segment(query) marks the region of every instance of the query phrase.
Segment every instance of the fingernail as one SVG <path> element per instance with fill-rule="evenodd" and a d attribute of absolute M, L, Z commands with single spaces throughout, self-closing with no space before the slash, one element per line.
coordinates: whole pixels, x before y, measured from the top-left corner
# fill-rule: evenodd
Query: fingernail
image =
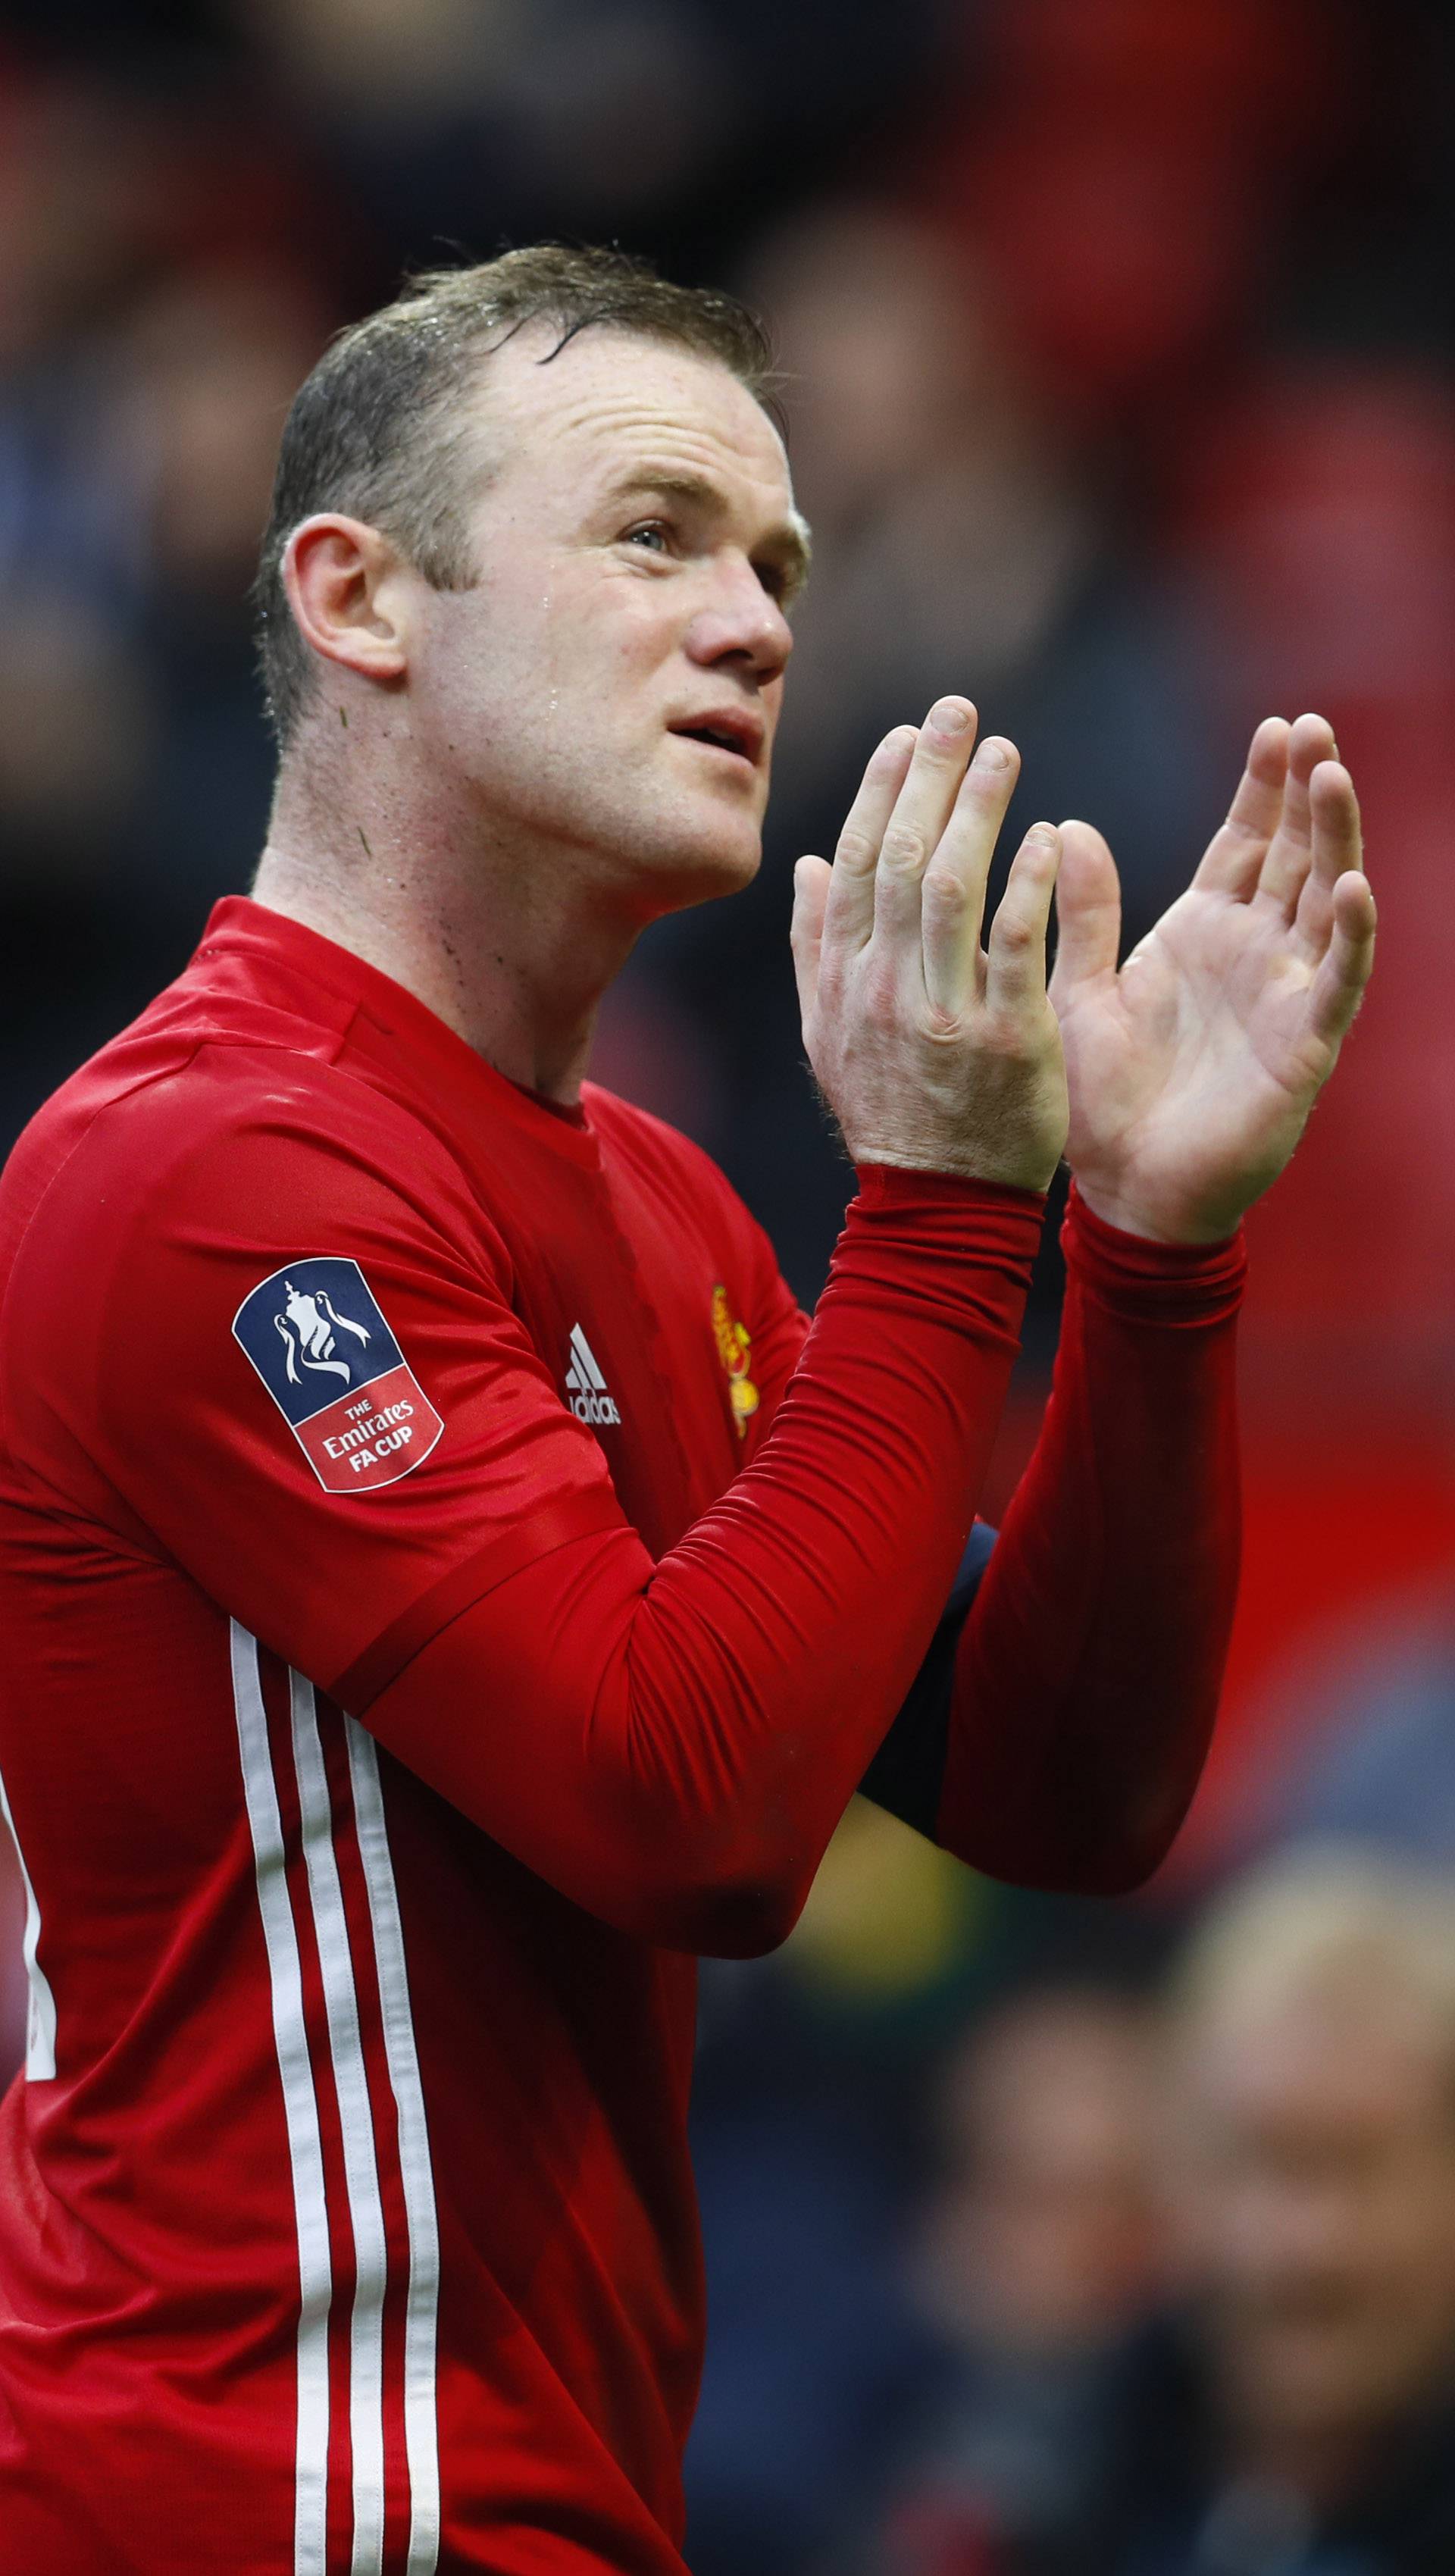
<path fill-rule="evenodd" d="M 963 733 L 970 726 L 972 719 L 970 710 L 961 702 L 949 698 L 936 703 L 931 712 L 931 720 L 940 732 L 951 735 Z"/>
<path fill-rule="evenodd" d="M 1002 769 L 1009 765 L 1009 755 L 1005 746 L 992 737 L 981 744 L 976 756 L 977 765 L 983 769 Z"/>

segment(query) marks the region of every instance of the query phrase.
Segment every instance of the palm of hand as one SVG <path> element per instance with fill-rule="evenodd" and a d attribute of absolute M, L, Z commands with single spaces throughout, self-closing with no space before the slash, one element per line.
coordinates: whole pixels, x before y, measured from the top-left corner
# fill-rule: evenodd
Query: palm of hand
<path fill-rule="evenodd" d="M 1088 1203 L 1114 1223 L 1169 1240 L 1214 1240 L 1226 1235 L 1287 1162 L 1334 1060 L 1368 974 L 1373 928 L 1372 903 L 1358 865 L 1358 817 L 1347 775 L 1328 761 L 1311 797 L 1311 776 L 1331 738 L 1321 720 L 1307 717 L 1292 734 L 1275 719 L 1259 729 L 1238 799 L 1192 883 L 1118 971 L 1115 963 L 1118 903 L 1114 864 L 1104 842 L 1084 824 L 1067 826 L 1060 888 L 1061 946 L 1051 991 L 1061 1025 L 1071 1103 L 1068 1156 Z"/>

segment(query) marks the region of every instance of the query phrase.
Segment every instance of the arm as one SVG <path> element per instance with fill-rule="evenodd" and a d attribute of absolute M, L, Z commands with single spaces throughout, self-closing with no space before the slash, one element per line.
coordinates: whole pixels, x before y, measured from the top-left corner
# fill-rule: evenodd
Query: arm
<path fill-rule="evenodd" d="M 1066 1226 L 1068 1290 L 1055 1383 L 1041 1439 L 1008 1511 L 1000 1541 L 960 1643 L 936 1838 L 964 1860 L 1021 1884 L 1112 1894 L 1140 1884 L 1164 1857 L 1192 1798 L 1211 1738 L 1236 1596 L 1240 1529 L 1233 1338 L 1245 1267 L 1239 1241 L 1209 1250 L 1155 1246 L 1104 1226 L 1073 1198 Z"/>
<path fill-rule="evenodd" d="M 955 1618 L 952 1608 L 865 1788 L 921 1829 L 993 1874 L 1055 1887 L 1106 1890 L 1136 1885 L 1163 1857 L 1194 1790 L 1213 1720 L 1236 1583 L 1239 1529 L 1231 1346 L 1243 1267 L 1234 1229 L 1243 1210 L 1281 1169 L 1336 1058 L 1369 971 L 1374 926 L 1352 789 L 1321 718 L 1260 725 L 1233 805 L 1187 892 L 1118 971 L 1119 890 L 1110 851 L 1085 824 L 1064 825 L 1060 949 L 1052 988 L 1066 1043 L 1071 1105 L 1069 1156 L 1079 1180 L 1067 1223 L 1068 1292 L 1053 1396 L 1041 1439 L 984 1578 Z"/>
<path fill-rule="evenodd" d="M 656 1567 L 629 1529 L 568 1541 L 507 1578 L 436 1635 L 376 1694 L 345 1673 L 336 1693 L 396 1755 L 539 1874 L 617 1927 L 668 1945 L 734 1955 L 772 1946 L 792 1925 L 835 1824 L 911 1680 L 951 1583 L 1003 1402 L 1041 1209 L 1031 1195 L 933 1176 L 866 1172 L 801 1361 L 758 1458 Z M 859 1616 L 870 1593 L 885 1603 L 874 1623 Z"/>
<path fill-rule="evenodd" d="M 1064 1891 L 1117 1893 L 1141 1883 L 1165 1856 L 1197 1785 L 1211 1732 L 1236 1594 L 1240 1522 L 1232 1343 L 1245 1266 L 1238 1241 L 1206 1251 L 1156 1246 L 1101 1225 L 1073 1195 L 1064 1233 L 1069 1278 L 1054 1386 L 1042 1432 L 997 1539 L 978 1525 L 929 1653 L 862 1791 L 968 1863 L 1005 1880 Z"/>
<path fill-rule="evenodd" d="M 352 1715 L 472 1822 L 574 1901 L 637 1936 L 690 1949 L 753 1950 L 786 1931 L 854 1785 L 911 1681 L 950 1585 L 1001 1410 L 1043 1210 L 1033 1190 L 867 1167 L 799 1363 L 749 1466 L 658 1562 L 626 1519 L 597 1437 L 573 1417 L 513 1308 L 508 1256 L 462 1174 L 426 1128 L 310 1063 L 290 1071 L 226 1054 L 208 1076 L 219 1122 L 169 1167 L 167 1086 L 142 1086 L 89 1131 L 14 1265 L 7 1340 L 7 1431 L 24 1462 L 73 1461 L 66 1503 L 132 1556 L 165 1555 L 219 1611 L 223 1655 L 228 1616 Z M 275 1316 L 300 1256 L 332 1263 L 343 1312 L 393 1336 L 412 1381 L 403 1394 L 444 1426 L 400 1475 L 353 1490 L 324 1480 L 287 1416 L 285 1364 L 266 1382 L 233 1322 L 246 1309 Z M 857 1632 L 868 1597 L 884 1604 L 870 1641 Z"/>

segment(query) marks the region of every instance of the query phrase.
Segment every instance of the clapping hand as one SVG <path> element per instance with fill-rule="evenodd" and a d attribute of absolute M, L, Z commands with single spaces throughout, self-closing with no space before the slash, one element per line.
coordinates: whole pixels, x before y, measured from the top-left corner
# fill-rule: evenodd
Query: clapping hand
<path fill-rule="evenodd" d="M 1187 889 L 1119 967 L 1120 891 L 1115 863 L 1103 837 L 1085 822 L 1065 823 L 1056 899 L 1060 944 L 1049 991 L 1061 1028 L 1070 1098 L 1067 1156 L 1087 1204 L 1109 1223 L 1150 1238 L 1189 1243 L 1224 1238 L 1288 1162 L 1354 1016 L 1372 965 L 1376 911 L 1361 859 L 1360 819 L 1353 786 L 1324 719 L 1310 715 L 1259 724 L 1236 797 Z"/>
<path fill-rule="evenodd" d="M 981 941 L 988 873 L 1020 763 L 1013 744 L 993 736 L 976 745 L 976 712 L 967 700 L 954 695 L 936 703 L 920 728 L 897 727 L 872 755 L 831 866 L 815 855 L 798 861 L 792 938 L 806 1046 L 815 1075 L 856 1162 L 922 1168 L 1044 1191 L 1063 1151 L 1067 1112 L 1061 1039 L 1046 989 L 1046 938 L 1059 846 L 1053 827 L 1033 826 L 1012 862 L 1003 896 Z"/>

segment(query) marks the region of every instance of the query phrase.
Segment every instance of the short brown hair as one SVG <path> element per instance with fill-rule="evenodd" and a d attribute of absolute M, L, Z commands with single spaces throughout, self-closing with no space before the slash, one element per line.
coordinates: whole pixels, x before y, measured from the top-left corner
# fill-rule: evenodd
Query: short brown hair
<path fill-rule="evenodd" d="M 400 546 L 427 582 L 440 589 L 468 588 L 475 574 L 466 554 L 464 501 L 470 484 L 471 431 L 451 414 L 472 382 L 487 335 L 542 320 L 560 333 L 544 364 L 584 328 L 602 324 L 685 347 L 725 365 L 767 409 L 773 357 L 762 323 L 728 294 L 664 281 L 646 262 L 611 249 L 542 244 L 511 250 L 485 263 L 412 275 L 395 301 L 338 334 L 292 403 L 283 434 L 271 511 L 252 592 L 268 711 L 281 748 L 286 746 L 315 686 L 313 658 L 293 622 L 282 579 L 282 559 L 291 530 L 314 511 L 337 509 L 375 525 Z"/>

